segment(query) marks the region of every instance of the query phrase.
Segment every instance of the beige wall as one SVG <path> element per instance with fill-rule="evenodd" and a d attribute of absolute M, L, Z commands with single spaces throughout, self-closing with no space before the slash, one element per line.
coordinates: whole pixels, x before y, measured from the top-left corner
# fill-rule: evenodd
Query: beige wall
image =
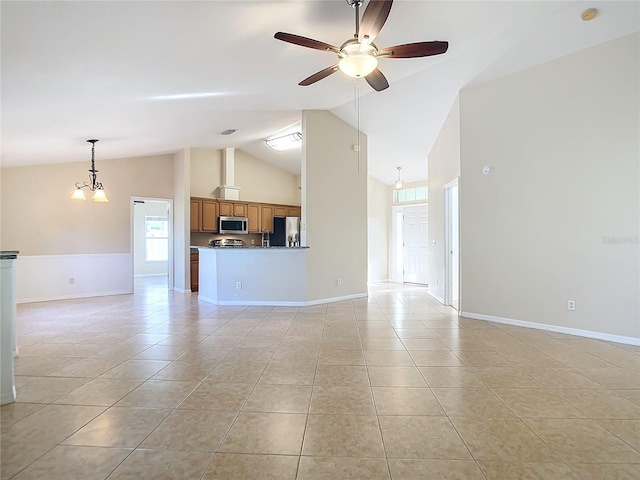
<path fill-rule="evenodd" d="M 199 148 L 190 148 L 190 192 L 191 196 L 199 197 L 214 198 L 218 198 L 218 188 L 222 182 L 222 150 Z"/>
<path fill-rule="evenodd" d="M 310 248 L 307 261 L 307 297 L 309 301 L 367 293 L 367 159 L 366 136 L 360 133 L 360 163 L 357 154 L 352 147 L 358 140 L 358 131 L 327 111 L 304 111 L 303 116 L 303 161 L 302 168 L 303 222 L 307 223 L 303 239 Z M 342 279 L 342 286 L 335 285 L 338 278 Z"/>
<path fill-rule="evenodd" d="M 371 283 L 385 281 L 389 280 L 389 267 L 388 262 L 390 241 L 391 223 L 391 212 L 392 190 L 393 186 L 389 186 L 368 175 L 367 195 L 368 201 L 367 205 L 368 217 L 368 282 Z"/>
<path fill-rule="evenodd" d="M 300 189 L 297 188 L 300 184 L 296 176 L 267 162 L 262 161 L 240 150 L 235 150 L 235 178 L 237 186 L 241 186 L 240 199 L 247 201 L 293 205 L 300 205 Z"/>
<path fill-rule="evenodd" d="M 445 255 L 445 208 L 444 185 L 460 176 L 460 121 L 459 100 L 457 97 L 428 156 L 428 206 L 429 224 L 428 283 L 430 293 L 440 299 L 444 299 L 445 271 L 444 259 Z"/>
<path fill-rule="evenodd" d="M 461 246 L 463 311 L 627 337 L 640 337 L 639 291 L 640 261 L 638 244 L 640 209 L 639 164 L 640 34 L 633 34 L 480 86 L 460 92 L 461 180 Z M 485 165 L 493 166 L 493 174 L 485 177 L 480 170 Z M 577 311 L 567 311 L 567 299 L 577 301 Z M 613 238 L 619 243 L 608 243 Z"/>
<path fill-rule="evenodd" d="M 269 203 L 296 205 L 300 205 L 299 177 L 294 175 L 267 162 L 262 161 L 238 149 L 234 150 L 235 167 L 235 186 L 240 187 L 240 200 Z M 192 196 L 215 198 L 219 197 L 218 187 L 222 184 L 222 150 L 199 148 L 191 148 L 191 168 L 190 175 L 191 183 L 190 190 Z"/>
<path fill-rule="evenodd" d="M 3 249 L 17 249 L 23 255 L 50 255 L 96 253 L 119 253 L 130 252 L 131 196 L 163 198 L 173 198 L 173 159 L 171 155 L 155 156 L 97 161 L 98 179 L 103 183 L 110 203 L 97 203 L 90 200 L 90 191 L 86 201 L 76 201 L 69 198 L 74 190 L 74 183 L 88 180 L 89 162 L 7 168 L 2 169 L 2 187 L 1 192 L 2 216 L 1 243 Z"/>

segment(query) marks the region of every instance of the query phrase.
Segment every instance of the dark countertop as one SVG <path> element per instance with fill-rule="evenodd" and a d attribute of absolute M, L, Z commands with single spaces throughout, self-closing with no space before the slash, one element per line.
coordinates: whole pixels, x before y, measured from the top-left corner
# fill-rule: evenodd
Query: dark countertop
<path fill-rule="evenodd" d="M 19 251 L 15 250 L 9 250 L 5 251 L 3 250 L 1 251 L 0 252 L 0 259 L 16 259 L 19 253 Z"/>
<path fill-rule="evenodd" d="M 294 247 L 275 246 L 265 247 L 260 246 L 256 245 L 248 245 L 246 246 L 225 246 L 227 247 L 206 246 L 194 247 L 197 248 L 209 249 L 230 250 L 246 250 L 250 249 L 252 250 L 256 249 L 267 250 L 295 250 L 308 249 L 308 246 Z"/>

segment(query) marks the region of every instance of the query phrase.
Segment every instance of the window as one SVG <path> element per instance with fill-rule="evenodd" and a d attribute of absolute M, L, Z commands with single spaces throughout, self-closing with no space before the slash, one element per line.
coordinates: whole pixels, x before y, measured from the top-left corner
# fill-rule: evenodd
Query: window
<path fill-rule="evenodd" d="M 401 203 L 410 202 L 423 201 L 427 200 L 427 186 L 421 187 L 416 187 L 393 191 L 393 203 Z"/>
<path fill-rule="evenodd" d="M 168 261 L 168 217 L 164 216 L 155 216 L 145 215 L 145 261 L 152 262 Z"/>

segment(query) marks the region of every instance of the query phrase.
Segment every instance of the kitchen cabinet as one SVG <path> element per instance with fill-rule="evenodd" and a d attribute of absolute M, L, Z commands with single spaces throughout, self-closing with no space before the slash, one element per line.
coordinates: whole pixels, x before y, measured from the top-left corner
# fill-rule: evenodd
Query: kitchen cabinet
<path fill-rule="evenodd" d="M 225 201 L 219 201 L 219 216 L 227 216 L 246 217 L 248 216 L 247 211 L 248 204 L 246 203 L 235 202 Z"/>
<path fill-rule="evenodd" d="M 205 232 L 218 232 L 218 202 L 209 200 L 203 200 L 202 205 L 202 226 L 201 230 Z"/>
<path fill-rule="evenodd" d="M 190 231 L 195 232 L 201 231 L 202 217 L 202 201 L 192 198 L 190 202 Z"/>
<path fill-rule="evenodd" d="M 296 217 L 301 217 L 301 207 L 291 206 L 289 207 L 287 207 L 287 216 Z"/>
<path fill-rule="evenodd" d="M 286 206 L 276 205 L 274 208 L 274 216 L 287 216 L 288 207 Z"/>
<path fill-rule="evenodd" d="M 248 231 L 250 233 L 261 233 L 261 205 L 259 204 L 252 203 L 247 205 Z"/>
<path fill-rule="evenodd" d="M 260 231 L 266 229 L 268 232 L 273 233 L 273 224 L 274 210 L 274 206 L 270 205 L 263 204 L 261 207 L 261 223 L 260 221 L 261 226 Z"/>
<path fill-rule="evenodd" d="M 199 288 L 199 254 L 196 249 L 195 253 L 192 252 L 190 257 L 191 261 L 191 270 L 190 274 L 191 284 L 191 292 L 197 292 Z"/>
<path fill-rule="evenodd" d="M 218 231 L 218 224 L 217 220 L 218 216 L 218 204 L 217 200 L 197 198 L 191 198 L 190 203 L 190 230 L 193 232 L 211 232 L 213 233 Z"/>

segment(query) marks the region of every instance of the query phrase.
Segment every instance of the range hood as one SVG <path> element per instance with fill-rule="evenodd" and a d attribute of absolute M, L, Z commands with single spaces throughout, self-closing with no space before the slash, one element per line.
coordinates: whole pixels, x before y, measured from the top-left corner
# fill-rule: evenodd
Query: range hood
<path fill-rule="evenodd" d="M 223 184 L 218 187 L 220 199 L 239 200 L 239 195 L 240 187 L 235 186 L 235 148 L 226 148 L 222 150 L 222 176 Z"/>

